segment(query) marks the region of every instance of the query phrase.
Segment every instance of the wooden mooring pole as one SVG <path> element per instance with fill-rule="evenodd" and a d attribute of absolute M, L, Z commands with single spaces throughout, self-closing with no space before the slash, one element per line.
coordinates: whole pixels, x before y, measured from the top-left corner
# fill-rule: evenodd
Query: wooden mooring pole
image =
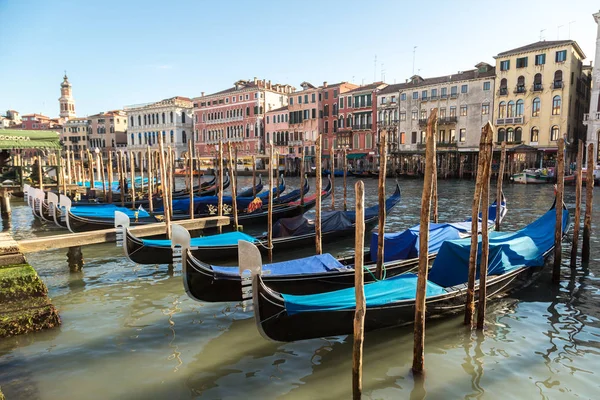
<path fill-rule="evenodd" d="M 167 237 L 171 239 L 170 209 L 169 195 L 168 193 L 170 189 L 169 184 L 168 173 L 167 173 L 165 157 L 163 142 L 164 138 L 162 135 L 159 135 L 159 152 L 160 168 L 161 176 L 162 198 L 164 214 L 164 219 L 166 226 Z"/>
<path fill-rule="evenodd" d="M 575 180 L 576 190 L 576 204 L 574 220 L 574 225 L 570 261 L 570 267 L 575 269 L 577 261 L 578 243 L 580 230 L 581 216 L 581 209 L 582 187 L 583 178 L 582 173 L 583 153 L 585 148 L 582 140 L 580 140 L 578 144 L 578 150 L 576 164 Z"/>
<path fill-rule="evenodd" d="M 256 192 L 256 156 L 254 155 L 252 155 L 252 177 L 253 193 L 253 197 L 255 198 L 257 193 Z"/>
<path fill-rule="evenodd" d="M 582 251 L 582 262 L 589 262 L 590 256 L 591 221 L 592 217 L 593 198 L 594 176 L 594 144 L 590 143 L 588 146 L 587 163 L 586 195 L 586 204 L 584 220 Z"/>
<path fill-rule="evenodd" d="M 467 288 L 466 297 L 464 325 L 472 326 L 474 314 L 474 292 L 476 272 L 478 247 L 479 215 L 480 204 L 482 193 L 482 189 L 484 178 L 484 171 L 486 144 L 488 137 L 491 133 L 491 124 L 489 123 L 482 128 L 482 132 L 480 140 L 480 146 L 476 178 L 475 191 L 472 206 L 471 240 Z"/>
<path fill-rule="evenodd" d="M 131 194 L 132 208 L 135 208 L 135 181 L 136 183 L 135 176 L 135 161 L 134 156 L 132 151 L 129 151 L 130 170 L 131 180 Z"/>
<path fill-rule="evenodd" d="M 378 247 L 376 271 L 376 276 L 379 280 L 383 279 L 384 251 L 384 240 L 386 217 L 386 188 L 385 184 L 386 180 L 387 139 L 387 131 L 383 128 L 380 132 L 379 167 L 379 185 L 378 194 L 379 212 L 378 243 Z"/>
<path fill-rule="evenodd" d="M 495 230 L 500 232 L 501 226 L 501 222 L 502 200 L 502 190 L 506 160 L 506 141 L 502 141 L 501 148 L 500 161 L 497 179 L 497 183 L 496 202 L 497 202 L 496 209 Z"/>
<path fill-rule="evenodd" d="M 477 321 L 477 329 L 483 331 L 485 319 L 487 292 L 487 286 L 486 288 L 489 258 L 489 231 L 488 233 L 490 183 L 492 162 L 493 158 L 493 137 L 494 135 L 492 126 L 489 122 L 486 126 L 489 132 L 486 138 L 486 143 L 484 156 L 485 158 L 483 169 L 483 180 L 481 206 L 481 213 L 482 249 L 480 265 L 479 294 Z"/>
<path fill-rule="evenodd" d="M 556 176 L 557 180 L 556 189 L 556 218 L 554 242 L 554 254 L 553 275 L 552 279 L 554 283 L 560 283 L 560 271 L 562 259 L 562 237 L 563 215 L 564 178 L 565 163 L 564 156 L 564 150 L 565 144 L 563 138 L 559 138 L 558 142 L 557 159 L 557 171 Z"/>
<path fill-rule="evenodd" d="M 334 151 L 333 145 L 333 141 L 332 139 L 330 146 L 329 152 L 330 162 L 331 179 L 332 183 L 331 200 L 331 209 L 335 211 L 335 166 L 333 153 Z"/>
<path fill-rule="evenodd" d="M 348 172 L 347 165 L 347 160 L 346 149 L 344 148 L 342 152 L 343 158 L 343 167 L 344 165 L 343 184 L 344 188 L 343 193 L 343 210 L 347 212 L 347 170 Z"/>
<path fill-rule="evenodd" d="M 122 152 L 118 151 L 116 152 L 117 164 L 117 172 L 119 181 L 120 195 L 121 205 L 123 208 L 124 204 L 124 197 L 125 195 L 122 166 L 122 156 L 123 156 Z"/>
<path fill-rule="evenodd" d="M 321 157 L 321 145 L 322 137 L 320 133 L 316 140 L 316 152 L 315 156 L 316 164 L 316 194 L 315 217 L 315 238 L 316 254 L 318 255 L 322 254 L 321 221 L 321 214 L 322 204 L 321 206 L 322 194 L 321 192 L 322 188 Z"/>
<path fill-rule="evenodd" d="M 364 291 L 364 273 L 363 269 L 364 257 L 364 231 L 365 227 L 364 220 L 364 183 L 358 180 L 355 184 L 355 210 L 356 214 L 355 237 L 355 290 L 356 308 L 354 318 L 354 332 L 353 355 L 352 379 L 353 395 L 353 399 L 357 400 L 362 398 L 362 368 L 364 333 L 364 324 L 366 308 L 366 303 Z"/>
<path fill-rule="evenodd" d="M 108 163 L 107 167 L 108 181 L 108 196 L 107 201 L 110 203 L 114 202 L 113 201 L 113 194 L 112 183 L 114 178 L 113 173 L 113 166 L 112 151 L 108 151 Z"/>
<path fill-rule="evenodd" d="M 431 112 L 427 122 L 426 135 L 426 150 L 425 161 L 426 159 L 423 191 L 422 195 L 420 220 L 418 276 L 416 292 L 415 307 L 414 338 L 413 363 L 412 367 L 413 373 L 419 375 L 423 373 L 424 367 L 425 314 L 426 290 L 428 271 L 428 264 L 429 260 L 428 253 L 429 227 L 431 208 L 432 182 L 435 155 L 434 138 L 434 133 L 437 129 L 437 109 L 433 109 Z"/>
<path fill-rule="evenodd" d="M 148 177 L 149 181 L 148 186 L 148 197 L 149 205 L 148 203 L 150 213 L 154 215 L 153 201 L 154 189 L 155 185 L 154 178 L 156 169 L 153 168 L 154 162 L 153 152 L 150 149 L 149 145 L 147 145 L 147 151 L 148 173 Z"/>
<path fill-rule="evenodd" d="M 302 159 L 300 163 L 300 186 L 301 190 L 300 195 L 300 204 L 304 206 L 304 191 L 303 189 L 306 177 L 305 178 L 304 165 L 304 155 L 305 154 L 301 153 Z"/>
<path fill-rule="evenodd" d="M 219 178 L 218 207 L 218 216 L 223 216 L 223 193 L 224 187 L 223 180 L 224 176 L 223 165 L 223 141 L 219 139 L 218 150 L 218 158 Z M 218 227 L 218 233 L 222 233 L 222 227 Z"/>
<path fill-rule="evenodd" d="M 438 156 L 437 152 L 436 139 L 437 134 L 438 133 L 434 132 L 434 151 L 435 155 L 434 159 L 432 185 L 432 203 L 433 214 L 432 218 L 434 223 L 438 223 L 439 218 L 438 205 L 438 175 L 437 171 L 438 167 L 437 156 Z"/>
<path fill-rule="evenodd" d="M 269 176 L 269 186 L 268 207 L 268 213 L 267 226 L 268 230 L 267 237 L 267 241 L 268 255 L 269 263 L 272 263 L 273 257 L 272 246 L 273 223 L 272 219 L 273 207 L 273 190 L 272 192 L 274 182 L 273 175 L 274 144 L 271 141 L 270 145 L 269 162 L 267 167 Z"/>
<path fill-rule="evenodd" d="M 194 173 L 193 162 L 194 160 L 192 142 L 188 140 L 188 157 L 189 165 L 188 163 L 189 186 L 189 199 L 190 203 L 189 208 L 189 215 L 190 219 L 194 219 L 194 186 L 193 171 Z"/>
<path fill-rule="evenodd" d="M 98 156 L 98 163 L 100 171 L 100 175 L 102 180 L 102 185 L 104 202 L 107 202 L 108 200 L 106 182 L 106 177 L 104 167 L 104 162 L 101 153 L 99 153 Z M 110 187 L 110 183 L 109 181 L 109 185 Z"/>
<path fill-rule="evenodd" d="M 234 230 L 239 230 L 238 221 L 237 197 L 236 186 L 236 181 L 234 178 L 231 183 L 232 202 L 233 222 L 234 226 Z M 232 145 L 230 141 L 228 144 L 229 156 L 229 169 L 233 171 L 234 166 L 236 169 L 236 163 L 237 161 L 233 159 Z"/>

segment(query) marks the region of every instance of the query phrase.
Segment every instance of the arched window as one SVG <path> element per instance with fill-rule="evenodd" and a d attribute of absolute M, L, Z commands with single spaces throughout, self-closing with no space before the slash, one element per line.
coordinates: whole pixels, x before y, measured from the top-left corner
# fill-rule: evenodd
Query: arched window
<path fill-rule="evenodd" d="M 131 133 L 131 140 L 130 144 L 133 145 L 135 144 L 134 139 L 134 135 L 135 134 Z"/>
<path fill-rule="evenodd" d="M 130 118 L 130 124 L 132 128 L 134 125 L 134 119 L 132 115 Z"/>
<path fill-rule="evenodd" d="M 508 102 L 507 111 L 507 118 L 511 118 L 515 116 L 515 104 L 512 100 Z"/>
<path fill-rule="evenodd" d="M 372 136 L 371 134 L 367 134 L 366 137 L 366 148 L 372 148 L 373 146 L 372 140 Z"/>
<path fill-rule="evenodd" d="M 521 127 L 517 127 L 515 130 L 515 139 L 514 137 L 515 142 L 521 142 L 522 140 L 522 129 Z"/>
<path fill-rule="evenodd" d="M 507 95 L 508 93 L 507 84 L 507 80 L 508 79 L 504 78 L 500 80 L 500 85 L 499 92 L 500 90 L 500 95 Z"/>
<path fill-rule="evenodd" d="M 560 88 L 562 88 L 562 81 L 563 79 L 561 70 L 557 70 L 556 72 L 555 70 L 553 86 L 555 89 Z"/>
<path fill-rule="evenodd" d="M 558 125 L 554 125 L 553 127 L 552 125 L 550 136 L 550 141 L 557 141 L 559 138 L 559 129 Z"/>
<path fill-rule="evenodd" d="M 524 76 L 519 76 L 517 80 L 517 93 L 524 93 L 525 91 L 525 80 Z"/>
<path fill-rule="evenodd" d="M 518 99 L 520 100 L 517 100 L 516 105 L 515 117 L 522 117 L 524 113 L 524 102 L 522 99 Z"/>
<path fill-rule="evenodd" d="M 557 96 L 554 96 L 553 100 L 552 111 L 552 115 L 560 115 L 561 111 L 561 98 L 558 94 Z"/>
<path fill-rule="evenodd" d="M 182 131 L 182 143 L 187 143 L 187 136 L 185 131 Z"/>
<path fill-rule="evenodd" d="M 326 104 L 324 106 L 324 116 L 329 116 L 329 106 L 330 105 Z"/>
<path fill-rule="evenodd" d="M 171 110 L 170 115 L 170 123 L 173 123 L 173 113 Z"/>
<path fill-rule="evenodd" d="M 533 142 L 537 143 L 539 139 L 539 128 L 534 126 L 531 130 L 531 134 L 530 141 Z"/>
<path fill-rule="evenodd" d="M 348 128 L 352 128 L 352 115 L 348 115 L 346 123 L 346 125 Z"/>
<path fill-rule="evenodd" d="M 507 128 L 506 135 L 506 141 L 510 143 L 510 142 L 514 142 L 514 130 L 511 126 L 511 128 Z"/>
<path fill-rule="evenodd" d="M 152 114 L 151 120 L 152 118 L 152 123 L 154 126 L 155 122 L 155 114 Z"/>
<path fill-rule="evenodd" d="M 498 118 L 500 118 L 501 119 L 506 117 L 506 103 L 503 101 L 499 103 Z"/>
<path fill-rule="evenodd" d="M 163 111 L 162 116 L 162 123 L 165 124 L 166 122 L 165 114 Z"/>
<path fill-rule="evenodd" d="M 532 116 L 535 117 L 539 116 L 541 107 L 541 101 L 539 97 L 537 97 L 533 99 L 532 106 Z"/>
<path fill-rule="evenodd" d="M 505 139 L 505 132 L 506 132 L 504 128 L 500 128 L 498 131 L 498 142 L 500 143 L 504 141 Z"/>
<path fill-rule="evenodd" d="M 353 147 L 354 149 L 358 149 L 359 147 L 359 135 L 355 133 L 353 136 Z"/>
<path fill-rule="evenodd" d="M 343 127 L 344 129 L 344 117 L 342 116 L 340 116 L 338 122 L 338 128 L 342 129 Z"/>
<path fill-rule="evenodd" d="M 141 117 L 142 116 L 138 115 L 138 126 L 141 126 Z"/>
<path fill-rule="evenodd" d="M 147 125 L 147 117 L 148 116 L 144 115 L 144 125 Z"/>
<path fill-rule="evenodd" d="M 141 146 L 142 142 L 142 136 L 141 132 L 139 133 L 138 134 L 138 144 L 140 144 Z"/>
<path fill-rule="evenodd" d="M 541 91 L 542 89 L 542 75 L 541 73 L 537 73 L 534 77 L 534 91 Z"/>
<path fill-rule="evenodd" d="M 182 112 L 182 123 L 186 123 L 186 116 L 185 112 Z"/>

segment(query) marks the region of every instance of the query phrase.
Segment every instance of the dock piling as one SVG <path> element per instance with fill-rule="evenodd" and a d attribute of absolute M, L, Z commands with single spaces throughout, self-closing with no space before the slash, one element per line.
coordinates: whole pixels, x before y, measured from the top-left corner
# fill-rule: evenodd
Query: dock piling
<path fill-rule="evenodd" d="M 593 198 L 594 176 L 594 144 L 590 143 L 588 146 L 587 162 L 586 197 L 586 204 L 584 220 L 582 251 L 582 262 L 589 262 L 590 256 L 591 221 L 592 217 Z"/>
<path fill-rule="evenodd" d="M 315 217 L 315 238 L 316 254 L 318 255 L 322 254 L 321 226 L 321 217 L 322 203 L 321 205 L 322 195 L 321 191 L 322 189 L 322 183 L 321 160 L 321 145 L 322 137 L 320 133 L 316 140 L 316 152 L 315 156 L 316 164 L 316 194 Z"/>
<path fill-rule="evenodd" d="M 362 395 L 362 368 L 364 333 L 364 324 L 366 308 L 366 303 L 364 291 L 364 273 L 363 269 L 364 255 L 364 183 L 358 180 L 355 184 L 356 223 L 355 228 L 355 297 L 356 308 L 354 318 L 353 366 L 352 373 L 353 399 L 361 399 Z"/>
<path fill-rule="evenodd" d="M 500 232 L 501 224 L 502 194 L 502 190 L 506 160 L 506 143 L 504 140 L 501 145 L 501 151 L 499 169 L 497 177 L 497 185 L 496 200 L 497 204 L 496 209 L 495 230 Z"/>
<path fill-rule="evenodd" d="M 554 254 L 553 275 L 552 279 L 554 283 L 560 283 L 560 270 L 562 259 L 562 236 L 563 214 L 564 179 L 564 171 L 565 167 L 564 162 L 564 148 L 565 146 L 564 139 L 560 138 L 558 141 L 557 160 L 557 167 L 556 204 L 556 218 L 554 244 Z"/>
<path fill-rule="evenodd" d="M 575 268 L 576 266 L 579 238 L 581 219 L 581 208 L 582 188 L 583 178 L 582 173 L 583 153 L 585 148 L 583 141 L 580 140 L 578 144 L 578 150 L 576 164 L 575 180 L 576 190 L 576 205 L 573 226 L 574 224 L 570 261 L 570 267 Z"/>
<path fill-rule="evenodd" d="M 79 272 L 82 270 L 84 263 L 82 251 L 81 246 L 75 246 L 73 247 L 69 247 L 67 253 L 68 267 L 69 265 L 70 272 Z"/>
<path fill-rule="evenodd" d="M 384 240 L 386 217 L 386 185 L 385 187 L 386 178 L 387 140 L 387 131 L 383 128 L 380 132 L 380 147 L 379 151 L 380 155 L 379 160 L 380 165 L 379 168 L 379 183 L 378 196 L 379 212 L 378 235 L 378 247 L 376 271 L 376 276 L 379 280 L 383 279 L 384 249 Z"/>

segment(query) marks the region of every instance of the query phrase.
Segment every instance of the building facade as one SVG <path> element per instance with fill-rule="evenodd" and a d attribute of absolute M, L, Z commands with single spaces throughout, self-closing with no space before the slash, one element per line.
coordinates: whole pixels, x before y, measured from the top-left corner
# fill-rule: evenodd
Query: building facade
<path fill-rule="evenodd" d="M 289 110 L 287 105 L 279 108 L 268 111 L 265 114 L 266 144 L 272 143 L 275 147 L 274 151 L 278 153 L 280 158 L 280 166 L 282 163 L 286 171 L 294 171 L 298 164 L 297 158 L 294 153 L 296 148 L 290 146 Z M 268 146 L 266 146 L 267 153 L 269 150 Z"/>
<path fill-rule="evenodd" d="M 58 119 L 53 119 L 44 115 L 40 114 L 27 114 L 22 116 L 22 120 L 21 124 L 20 129 L 27 130 L 54 130 L 60 132 L 62 131 L 62 127 L 60 124 Z"/>
<path fill-rule="evenodd" d="M 72 88 L 67 76 L 65 72 L 61 86 L 61 95 L 59 99 L 60 108 L 60 112 L 59 114 L 61 122 L 68 120 L 76 116 L 75 109 L 75 102 L 72 95 Z"/>
<path fill-rule="evenodd" d="M 66 150 L 73 151 L 76 159 L 80 159 L 80 151 L 86 152 L 86 150 L 91 147 L 88 144 L 88 135 L 89 129 L 88 118 L 72 118 L 64 123 L 60 138 L 63 145 L 63 149 Z"/>
<path fill-rule="evenodd" d="M 595 57 L 596 63 L 593 68 L 592 77 L 592 85 L 589 112 L 584 117 L 584 122 L 587 126 L 586 143 L 593 143 L 595 148 L 594 155 L 594 165 L 597 165 L 599 156 L 600 148 L 599 144 L 600 136 L 600 65 L 598 64 L 600 61 L 600 12 L 593 14 L 595 22 L 598 24 Z"/>
<path fill-rule="evenodd" d="M 494 116 L 494 121 L 496 128 L 496 143 L 506 141 L 509 149 L 523 144 L 536 151 L 528 153 L 529 160 L 517 159 L 531 166 L 535 165 L 554 166 L 557 148 L 557 140 L 562 137 L 573 146 L 577 139 L 585 137 L 585 129 L 583 125 L 583 115 L 589 106 L 589 91 L 586 87 L 587 78 L 583 71 L 582 60 L 586 57 L 576 42 L 572 40 L 560 40 L 556 41 L 541 41 L 500 53 L 496 57 L 496 90 Z M 526 154 L 516 155 L 522 159 Z"/>
<path fill-rule="evenodd" d="M 127 136 L 126 144 L 129 151 L 133 151 L 136 157 L 136 165 L 138 165 L 148 146 L 154 149 L 158 149 L 158 140 L 162 134 L 164 146 L 170 146 L 175 152 L 176 158 L 180 158 L 182 153 L 187 151 L 188 140 L 192 140 L 193 117 L 192 110 L 192 102 L 189 98 L 177 96 L 156 102 L 129 106 L 125 107 Z"/>
<path fill-rule="evenodd" d="M 347 99 L 346 93 L 358 88 L 360 86 L 347 82 L 343 82 L 332 84 L 325 82 L 321 88 L 322 98 L 323 129 L 322 132 L 323 137 L 322 144 L 322 154 L 325 159 L 322 165 L 328 169 L 341 168 L 344 164 L 340 162 L 341 150 L 337 145 L 337 136 L 341 127 L 345 125 L 345 117 L 341 110 L 347 109 Z M 332 145 L 334 154 L 330 154 Z"/>
<path fill-rule="evenodd" d="M 295 90 L 291 85 L 273 84 L 269 81 L 254 78 L 253 80 L 240 80 L 234 83 L 233 87 L 212 94 L 202 95 L 193 99 L 196 148 L 201 157 L 213 157 L 216 152 L 216 146 L 220 140 L 233 143 L 240 155 L 244 156 L 265 154 L 265 113 L 272 110 L 288 105 L 288 96 Z"/>
<path fill-rule="evenodd" d="M 122 110 L 113 110 L 115 111 L 102 112 L 98 114 L 87 117 L 88 129 L 88 144 L 91 150 L 95 150 L 96 148 L 100 149 L 104 158 L 108 158 L 108 151 L 114 151 L 127 146 L 127 137 L 128 123 L 127 114 Z"/>

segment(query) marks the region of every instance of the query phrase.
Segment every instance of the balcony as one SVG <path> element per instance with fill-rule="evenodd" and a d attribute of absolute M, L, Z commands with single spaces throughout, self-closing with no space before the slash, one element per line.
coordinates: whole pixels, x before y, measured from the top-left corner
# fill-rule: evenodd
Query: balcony
<path fill-rule="evenodd" d="M 520 117 L 514 117 L 498 119 L 496 121 L 496 125 L 507 125 L 516 124 L 520 125 L 525 123 L 524 121 L 524 117 L 522 116 L 518 116 Z"/>
<path fill-rule="evenodd" d="M 448 97 L 448 95 L 446 94 L 441 94 L 440 98 L 443 99 L 447 99 Z"/>
<path fill-rule="evenodd" d="M 453 141 L 449 142 L 440 142 L 436 143 L 436 147 L 438 148 L 442 148 L 447 149 L 457 148 L 457 143 L 456 141 Z"/>
<path fill-rule="evenodd" d="M 357 124 L 353 125 L 353 130 L 369 130 L 372 128 L 372 124 Z"/>
<path fill-rule="evenodd" d="M 452 117 L 447 117 L 439 118 L 438 121 L 438 125 L 443 125 L 456 124 L 457 122 L 457 117 L 455 116 L 450 116 Z"/>
<path fill-rule="evenodd" d="M 587 122 L 590 121 L 596 121 L 600 120 L 600 112 L 594 112 L 596 113 L 588 114 L 589 113 L 584 114 L 583 119 L 584 126 L 585 125 L 587 125 Z"/>
<path fill-rule="evenodd" d="M 559 89 L 563 88 L 563 81 L 554 81 L 552 86 L 554 90 L 555 89 Z"/>
<path fill-rule="evenodd" d="M 421 96 L 421 101 L 424 102 L 428 101 L 428 97 L 426 96 L 422 97 Z"/>
<path fill-rule="evenodd" d="M 541 84 L 534 84 L 532 89 L 534 92 L 543 91 L 543 85 Z"/>
<path fill-rule="evenodd" d="M 303 145 L 303 141 L 301 140 L 289 140 L 288 142 L 288 146 L 301 146 Z"/>
<path fill-rule="evenodd" d="M 458 93 L 451 93 L 450 96 L 450 98 L 456 98 L 458 97 Z"/>
<path fill-rule="evenodd" d="M 526 91 L 525 86 L 517 86 L 513 92 L 515 94 L 524 94 Z"/>
<path fill-rule="evenodd" d="M 438 100 L 438 96 L 436 95 L 432 95 L 430 98 L 430 100 Z"/>
<path fill-rule="evenodd" d="M 509 95 L 508 94 L 508 88 L 506 87 L 500 87 L 498 93 L 498 95 L 503 96 Z"/>
<path fill-rule="evenodd" d="M 232 117 L 219 119 L 207 120 L 205 123 L 208 125 L 212 124 L 216 124 L 232 122 L 243 121 L 244 117 L 242 116 L 238 116 L 236 117 Z"/>

